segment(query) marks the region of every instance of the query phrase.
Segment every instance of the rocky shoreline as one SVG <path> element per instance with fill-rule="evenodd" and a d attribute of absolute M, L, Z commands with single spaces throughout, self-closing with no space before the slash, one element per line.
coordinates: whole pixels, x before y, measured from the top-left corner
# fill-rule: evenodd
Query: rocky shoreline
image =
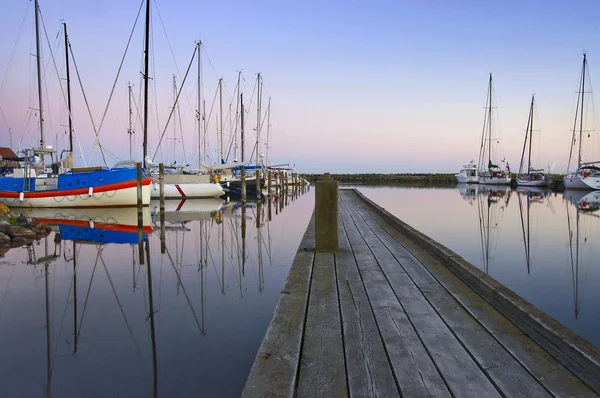
<path fill-rule="evenodd" d="M 10 209 L 4 205 L 0 204 L 0 255 L 3 255 L 12 248 L 25 246 L 48 235 L 52 230 L 50 226 L 43 224 L 31 219 L 25 215 L 12 213 Z"/>

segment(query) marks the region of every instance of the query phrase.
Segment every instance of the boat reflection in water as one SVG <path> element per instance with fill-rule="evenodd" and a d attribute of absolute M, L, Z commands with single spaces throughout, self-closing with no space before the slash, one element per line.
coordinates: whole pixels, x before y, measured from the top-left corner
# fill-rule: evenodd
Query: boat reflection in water
<path fill-rule="evenodd" d="M 574 313 L 575 319 L 579 319 L 580 307 L 580 269 L 585 269 L 586 264 L 598 265 L 597 257 L 593 256 L 593 243 L 588 241 L 588 237 L 593 236 L 599 222 L 600 215 L 596 213 L 600 210 L 600 191 L 586 192 L 569 192 L 565 191 L 567 221 L 570 259 L 573 285 L 573 291 Z M 568 202 L 572 202 L 575 208 L 573 212 L 572 208 L 573 206 L 569 206 Z"/>
<path fill-rule="evenodd" d="M 196 395 L 199 391 L 208 395 L 235 395 L 240 393 L 255 354 L 269 321 L 312 209 L 312 198 L 308 195 L 297 205 L 293 203 L 307 192 L 307 188 L 282 193 L 279 198 L 243 204 L 238 200 L 208 199 L 187 200 L 181 203 L 168 200 L 163 214 L 159 202 L 153 202 L 139 213 L 137 209 L 29 209 L 26 214 L 53 227 L 54 232 L 43 240 L 22 250 L 15 249 L 6 256 L 27 256 L 27 263 L 35 272 L 34 281 L 26 274 L 20 276 L 21 283 L 34 284 L 25 291 L 35 296 L 38 276 L 44 280 L 44 342 L 42 346 L 39 326 L 24 326 L 20 318 L 8 318 L 12 328 L 20 331 L 20 336 L 5 337 L 0 343 L 5 358 L 21 357 L 20 365 L 0 362 L 6 377 L 0 388 L 0 396 L 39 396 L 38 374 L 44 365 L 44 391 L 46 396 L 89 396 L 95 393 L 107 396 Z M 285 247 L 288 239 L 294 241 L 293 251 L 272 250 L 272 240 Z M 231 363 L 244 363 L 234 382 L 227 380 L 231 375 Z M 21 309 L 36 314 L 39 304 L 33 303 Z M 25 373 L 27 367 L 28 383 L 19 383 L 16 375 Z M 21 347 L 25 341 L 41 342 L 28 345 L 26 358 Z M 6 285 L 9 302 L 15 290 Z M 285 212 L 288 205 L 298 206 L 294 212 Z M 229 359 L 225 362 L 214 361 L 221 355 Z M 302 216 L 301 224 L 294 221 L 296 216 Z M 190 377 L 206 373 L 208 378 Z M 271 275 L 265 276 L 267 266 Z M 268 281 L 274 286 L 265 288 Z M 0 304 L 0 322 L 3 318 Z"/>
<path fill-rule="evenodd" d="M 531 223 L 532 223 L 530 211 L 532 205 L 544 203 L 545 200 L 548 195 L 548 190 L 540 187 L 520 187 L 516 189 L 519 205 L 519 212 L 521 224 L 522 237 L 523 241 L 525 256 L 525 260 L 527 268 L 527 273 L 530 274 L 532 261 L 531 234 Z"/>
<path fill-rule="evenodd" d="M 478 207 L 479 231 L 481 247 L 481 256 L 484 272 L 489 273 L 490 267 L 490 263 L 496 249 L 498 234 L 500 223 L 509 204 L 512 192 L 510 186 L 492 185 L 480 185 L 478 189 L 477 203 Z"/>

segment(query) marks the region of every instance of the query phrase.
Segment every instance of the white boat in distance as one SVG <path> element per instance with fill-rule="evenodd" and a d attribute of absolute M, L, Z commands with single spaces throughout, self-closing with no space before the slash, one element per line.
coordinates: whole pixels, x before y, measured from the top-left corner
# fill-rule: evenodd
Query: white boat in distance
<path fill-rule="evenodd" d="M 582 190 L 600 190 L 600 167 L 597 166 L 600 161 L 586 162 L 582 162 L 582 151 L 584 134 L 584 112 L 586 88 L 585 84 L 586 78 L 587 60 L 585 52 L 583 55 L 583 63 L 580 82 L 578 104 L 576 111 L 575 116 L 572 140 L 572 145 L 578 145 L 578 151 L 577 168 L 574 172 L 569 170 L 573 154 L 573 148 L 571 147 L 569 159 L 568 173 L 563 179 L 565 189 Z M 577 125 L 579 123 L 579 137 L 576 137 Z"/>
<path fill-rule="evenodd" d="M 532 96 L 530 108 L 524 142 L 523 149 L 517 181 L 517 186 L 540 187 L 547 187 L 550 182 L 543 169 L 536 169 L 532 167 L 531 161 L 533 133 L 534 109 L 535 96 L 533 94 Z M 526 150 L 528 147 L 527 164 L 525 165 Z"/>
<path fill-rule="evenodd" d="M 511 181 L 510 171 L 507 163 L 506 170 L 493 163 L 494 154 L 498 157 L 496 151 L 492 152 L 495 146 L 491 143 L 498 143 L 498 138 L 492 137 L 492 76 L 491 72 L 489 76 L 488 93 L 486 107 L 486 116 L 484 120 L 480 153 L 479 160 L 480 167 L 485 164 L 483 160 L 487 158 L 487 170 L 483 169 L 479 171 L 479 184 L 496 185 L 510 185 Z"/>
<path fill-rule="evenodd" d="M 479 177 L 477 167 L 473 160 L 468 164 L 463 166 L 459 173 L 455 174 L 456 180 L 457 178 L 458 183 L 479 183 Z"/>

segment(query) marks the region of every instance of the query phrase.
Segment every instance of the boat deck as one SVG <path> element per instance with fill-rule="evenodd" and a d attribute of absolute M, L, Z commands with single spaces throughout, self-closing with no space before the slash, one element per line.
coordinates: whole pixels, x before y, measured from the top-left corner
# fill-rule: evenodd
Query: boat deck
<path fill-rule="evenodd" d="M 422 248 L 419 241 L 402 230 L 394 220 L 377 210 L 354 191 L 341 190 L 339 206 L 339 251 L 334 254 L 314 253 L 314 215 L 303 238 L 275 313 L 254 363 L 243 393 L 244 397 L 345 397 L 399 396 L 416 397 L 502 397 L 597 396 L 600 391 L 597 362 L 598 351 L 588 347 L 592 367 L 579 364 L 560 350 L 562 346 L 545 341 L 530 327 L 510 319 L 490 304 L 494 301 L 477 293 L 436 257 Z"/>

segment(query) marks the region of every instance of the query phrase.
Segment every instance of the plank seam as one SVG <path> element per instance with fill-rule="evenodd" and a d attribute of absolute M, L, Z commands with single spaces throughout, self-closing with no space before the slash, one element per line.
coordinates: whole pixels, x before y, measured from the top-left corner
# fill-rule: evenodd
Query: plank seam
<path fill-rule="evenodd" d="M 415 281 L 406 270 L 399 260 L 390 252 L 388 247 L 377 235 L 373 230 L 366 222 L 361 214 L 357 212 L 358 216 L 362 218 L 364 223 L 366 226 L 396 260 L 399 266 L 403 269 L 405 274 L 411 281 L 416 289 L 420 292 L 424 299 L 430 306 L 464 350 L 496 389 L 504 398 L 506 395 L 491 376 L 488 371 L 489 368 L 484 367 L 476 358 L 466 346 L 462 340 L 450 326 L 438 310 L 434 306 Z M 388 275 L 382 267 L 379 261 L 373 253 L 375 260 L 392 289 L 399 301 L 401 301 L 390 282 Z M 411 323 L 410 317 L 407 313 L 407 317 Z M 489 330 L 485 329 L 489 335 Z M 360 228 L 357 227 L 360 234 Z M 469 313 L 468 313 L 471 317 L 473 316 Z M 363 234 L 360 235 L 364 238 Z M 506 350 L 502 345 L 501 347 Z"/>
<path fill-rule="evenodd" d="M 554 346 L 554 344 L 541 335 L 538 337 L 530 335 L 533 333 L 539 334 L 540 333 L 533 330 L 529 330 L 530 326 L 517 324 L 513 318 L 506 315 L 504 310 L 499 309 L 496 304 L 489 300 L 476 290 L 450 267 L 445 267 L 484 301 L 486 302 L 508 321 L 520 330 L 542 350 L 557 361 L 557 363 L 568 371 L 593 391 L 596 389 L 587 381 L 564 364 L 562 360 L 556 357 L 545 345 L 538 342 L 539 338 L 544 339 L 549 344 Z M 496 335 L 475 317 L 473 313 L 442 283 L 439 280 L 426 266 L 427 271 L 454 299 L 469 315 L 475 319 L 477 323 L 483 327 L 507 352 L 513 358 L 552 396 L 556 396 L 538 377 L 534 375 L 527 365 L 526 365 L 516 356 L 512 352 Z M 443 266 L 445 266 L 443 262 L 434 254 L 425 248 L 421 246 L 418 242 L 413 240 L 417 246 L 420 246 Z M 376 219 L 372 217 L 375 223 L 379 225 L 388 236 L 400 244 L 403 244 L 383 228 L 382 224 Z M 373 207 L 369 202 L 365 200 L 362 194 L 355 191 L 366 206 Z M 408 253 L 417 261 L 419 261 L 411 251 L 405 247 Z M 391 223 L 387 224 L 406 236 L 406 235 Z M 378 216 L 383 220 L 384 216 Z M 407 236 L 408 240 L 412 238 Z M 576 366 L 580 365 L 574 362 Z M 379 209 L 375 208 L 376 212 Z M 558 347 L 555 348 L 560 351 Z M 573 361 L 570 357 L 569 360 Z"/>

